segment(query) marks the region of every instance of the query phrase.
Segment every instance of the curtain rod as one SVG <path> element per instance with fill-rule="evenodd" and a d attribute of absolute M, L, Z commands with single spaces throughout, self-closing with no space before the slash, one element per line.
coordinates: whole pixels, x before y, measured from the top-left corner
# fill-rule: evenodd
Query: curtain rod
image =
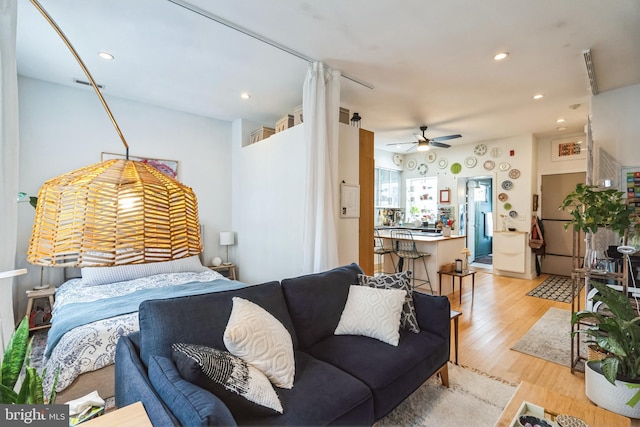
<path fill-rule="evenodd" d="M 182 0 L 167 0 L 170 2 L 213 21 L 246 35 L 296 57 L 308 62 L 317 62 L 316 60 L 281 44 L 266 38 L 256 33 L 231 22 Z M 374 86 L 347 74 L 341 72 L 341 76 L 365 87 L 369 89 L 374 89 Z"/>

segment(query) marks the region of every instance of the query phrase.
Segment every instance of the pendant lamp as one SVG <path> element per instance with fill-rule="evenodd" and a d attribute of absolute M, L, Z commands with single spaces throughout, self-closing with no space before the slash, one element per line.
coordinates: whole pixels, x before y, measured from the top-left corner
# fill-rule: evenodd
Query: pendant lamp
<path fill-rule="evenodd" d="M 59 27 L 36 0 L 30 0 L 63 40 L 85 73 L 108 115 L 126 150 L 126 160 L 108 160 L 79 169 L 49 180 L 40 189 L 27 260 L 35 265 L 64 267 L 107 266 L 172 260 L 202 253 L 202 248 L 196 197 L 193 190 L 145 163 L 129 160 L 129 147 L 95 81 L 71 44 Z"/>

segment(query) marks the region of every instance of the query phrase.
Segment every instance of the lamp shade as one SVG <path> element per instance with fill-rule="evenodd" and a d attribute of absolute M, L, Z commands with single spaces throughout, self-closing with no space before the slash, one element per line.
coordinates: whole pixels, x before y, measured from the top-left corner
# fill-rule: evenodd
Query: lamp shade
<path fill-rule="evenodd" d="M 224 231 L 226 232 L 220 232 L 220 245 L 224 246 L 233 245 L 234 243 L 234 232 Z"/>
<path fill-rule="evenodd" d="M 129 160 L 116 159 L 102 162 L 79 169 L 49 180 L 40 189 L 27 261 L 37 265 L 66 267 L 105 266 L 173 260 L 201 253 L 202 249 L 196 197 L 192 189 L 165 175 L 145 163 Z"/>

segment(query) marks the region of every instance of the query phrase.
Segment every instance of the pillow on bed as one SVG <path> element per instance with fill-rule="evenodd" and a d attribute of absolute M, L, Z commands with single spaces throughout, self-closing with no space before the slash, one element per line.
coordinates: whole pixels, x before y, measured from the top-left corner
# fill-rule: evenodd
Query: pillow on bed
<path fill-rule="evenodd" d="M 126 281 L 153 275 L 167 273 L 190 272 L 199 272 L 208 271 L 207 267 L 202 266 L 198 255 L 188 257 L 164 262 L 156 262 L 140 264 L 131 264 L 109 267 L 86 267 L 82 268 L 82 284 L 91 286 Z"/>

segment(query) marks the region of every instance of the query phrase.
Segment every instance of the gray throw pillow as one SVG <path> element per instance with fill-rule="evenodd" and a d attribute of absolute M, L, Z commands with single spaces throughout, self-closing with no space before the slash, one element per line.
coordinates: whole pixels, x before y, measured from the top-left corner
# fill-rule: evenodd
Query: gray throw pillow
<path fill-rule="evenodd" d="M 388 289 L 400 289 L 405 290 L 406 296 L 401 315 L 401 321 L 400 326 L 405 329 L 418 334 L 420 330 L 415 312 L 410 282 L 411 276 L 411 271 L 404 271 L 398 273 L 373 276 L 358 274 L 359 285 L 377 288 Z"/>
<path fill-rule="evenodd" d="M 256 415 L 283 414 L 283 409 L 280 401 L 268 378 L 261 372 L 241 359 L 228 352 L 200 345 L 173 343 L 172 348 L 172 357 L 181 376 L 189 382 L 210 391 L 226 404 L 232 412 L 248 412 Z"/>

